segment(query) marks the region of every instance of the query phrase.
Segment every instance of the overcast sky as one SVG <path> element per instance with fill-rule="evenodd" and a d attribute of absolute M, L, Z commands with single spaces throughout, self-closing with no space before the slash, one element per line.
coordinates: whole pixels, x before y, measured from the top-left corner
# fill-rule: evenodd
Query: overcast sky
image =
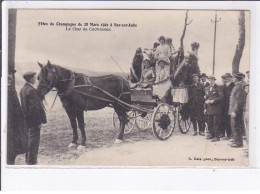
<path fill-rule="evenodd" d="M 166 10 L 162 11 L 148 10 L 116 10 L 112 11 L 74 10 L 18 10 L 17 15 L 16 63 L 22 64 L 27 63 L 37 63 L 37 61 L 44 63 L 49 59 L 52 63 L 69 66 L 76 66 L 80 68 L 85 68 L 94 71 L 116 72 L 121 71 L 111 58 L 112 55 L 118 62 L 123 70 L 128 73 L 136 48 L 140 47 L 145 48 L 152 48 L 153 43 L 157 40 L 160 35 L 167 37 L 171 37 L 175 48 L 179 47 L 181 37 L 183 29 L 185 14 L 186 11 L 178 10 Z M 190 51 L 190 44 L 195 41 L 200 43 L 199 56 L 199 64 L 202 72 L 212 73 L 214 25 L 211 21 L 215 16 L 215 11 L 195 11 L 191 10 L 188 17 L 194 21 L 187 28 L 186 35 L 184 40 L 185 52 Z M 218 17 L 221 17 L 221 21 L 217 25 L 216 62 L 216 67 L 215 71 L 217 76 L 221 75 L 227 72 L 231 72 L 232 61 L 238 39 L 238 11 L 218 11 Z M 66 31 L 65 27 L 49 26 L 38 26 L 38 22 L 42 22 L 81 23 L 89 22 L 98 23 L 133 23 L 137 24 L 137 28 L 112 28 L 111 31 L 100 32 L 82 31 Z M 246 12 L 246 42 L 240 67 L 241 72 L 249 71 L 249 12 Z"/>

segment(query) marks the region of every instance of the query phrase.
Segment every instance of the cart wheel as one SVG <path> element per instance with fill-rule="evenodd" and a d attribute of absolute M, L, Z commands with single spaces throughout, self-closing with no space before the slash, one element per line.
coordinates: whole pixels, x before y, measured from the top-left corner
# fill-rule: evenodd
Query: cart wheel
<path fill-rule="evenodd" d="M 125 126 L 124 133 L 125 134 L 129 134 L 132 130 L 134 127 L 136 122 L 135 117 L 136 113 L 133 111 L 129 111 L 128 113 L 127 111 L 128 118 L 127 116 L 128 120 L 128 121 Z M 120 122 L 118 116 L 116 112 L 114 112 L 113 115 L 113 125 L 116 130 L 120 131 Z"/>
<path fill-rule="evenodd" d="M 152 120 L 153 124 L 152 127 L 154 135 L 160 140 L 165 140 L 169 138 L 172 134 L 174 130 L 175 126 L 175 114 L 171 106 L 167 104 L 164 103 L 160 103 L 156 108 L 152 116 Z"/>
<path fill-rule="evenodd" d="M 179 113 L 179 129 L 181 133 L 186 134 L 189 130 L 191 126 L 191 122 L 190 118 L 186 119 L 187 120 L 182 119 L 182 117 Z"/>
<path fill-rule="evenodd" d="M 148 114 L 150 113 L 146 114 L 144 117 L 141 113 L 140 115 L 136 117 L 136 126 L 139 130 L 144 131 L 151 127 L 151 122 L 152 114 Z"/>

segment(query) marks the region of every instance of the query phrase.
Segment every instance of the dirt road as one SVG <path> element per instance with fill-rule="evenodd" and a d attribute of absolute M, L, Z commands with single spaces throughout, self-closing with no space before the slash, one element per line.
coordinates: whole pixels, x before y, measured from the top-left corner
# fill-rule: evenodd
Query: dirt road
<path fill-rule="evenodd" d="M 117 145 L 113 143 L 117 135 L 117 131 L 113 128 L 112 121 L 113 109 L 104 109 L 102 110 L 85 113 L 87 144 L 87 149 L 83 151 L 79 151 L 75 149 L 69 149 L 68 146 L 72 137 L 72 132 L 69 120 L 63 109 L 61 111 L 48 114 L 48 124 L 43 127 L 41 133 L 41 140 L 38 159 L 38 165 L 64 165 L 97 166 L 192 166 L 196 165 L 203 166 L 246 166 L 249 160 L 245 155 L 244 148 L 230 148 L 227 141 L 221 141 L 213 143 L 206 139 L 205 136 L 192 136 L 193 130 L 186 134 L 181 134 L 177 127 L 171 138 L 166 141 L 160 141 L 155 138 L 151 129 L 142 132 L 135 128 L 132 132 L 124 137 L 124 143 Z M 19 155 L 15 163 L 24 165 L 24 155 Z"/>
<path fill-rule="evenodd" d="M 196 165 L 205 166 L 247 166 L 247 158 L 242 148 L 230 148 L 227 141 L 222 141 L 215 143 L 213 143 L 201 136 L 193 136 L 189 135 L 174 136 L 167 141 L 161 141 L 155 140 L 131 143 L 125 143 L 105 149 L 101 148 L 102 149 L 91 150 L 81 155 L 78 159 L 69 161 L 65 164 L 71 165 L 75 165 L 114 166 L 192 166 Z"/>

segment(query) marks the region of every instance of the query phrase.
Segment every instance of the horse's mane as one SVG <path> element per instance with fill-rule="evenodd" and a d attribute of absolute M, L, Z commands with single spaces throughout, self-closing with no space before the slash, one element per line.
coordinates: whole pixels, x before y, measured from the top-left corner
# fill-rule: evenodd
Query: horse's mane
<path fill-rule="evenodd" d="M 116 75 L 111 74 L 98 76 L 88 76 L 87 74 L 83 73 L 75 72 L 67 68 L 63 67 L 59 65 L 53 64 L 50 65 L 56 69 L 58 69 L 58 71 L 65 72 L 74 72 L 75 75 L 78 76 L 76 75 L 81 75 L 91 77 L 107 78 L 115 76 Z"/>

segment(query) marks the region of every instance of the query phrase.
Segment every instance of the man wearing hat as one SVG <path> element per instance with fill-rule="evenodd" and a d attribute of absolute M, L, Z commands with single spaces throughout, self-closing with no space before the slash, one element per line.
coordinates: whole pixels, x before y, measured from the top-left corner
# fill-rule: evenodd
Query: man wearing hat
<path fill-rule="evenodd" d="M 212 76 L 208 76 L 209 82 L 210 82 L 210 86 L 206 89 L 205 102 L 205 111 L 208 116 L 208 127 L 210 134 L 211 135 L 207 136 L 207 139 L 212 139 L 211 141 L 213 142 L 221 140 L 220 139 L 220 128 L 219 123 L 220 125 L 220 120 L 222 112 L 222 105 L 224 96 L 223 93 L 222 88 L 216 84 L 215 85 L 215 81 L 216 79 L 214 75 Z"/>
<path fill-rule="evenodd" d="M 204 122 L 204 101 L 205 103 L 204 97 L 205 93 L 204 89 L 202 85 L 199 81 L 199 75 L 197 74 L 193 74 L 192 77 L 193 84 L 190 87 L 188 91 L 189 91 L 189 103 L 188 101 L 190 108 L 191 120 L 193 124 L 194 132 L 193 136 L 197 135 L 197 124 L 199 128 L 199 135 L 205 136 L 204 135 L 205 125 L 203 124 Z"/>
<path fill-rule="evenodd" d="M 234 75 L 234 79 L 235 85 L 231 93 L 230 99 L 229 114 L 231 117 L 231 125 L 233 140 L 234 140 L 232 144 L 229 146 L 234 147 L 242 147 L 243 145 L 244 122 L 243 119 L 243 109 L 245 104 L 246 98 L 246 94 L 243 88 L 244 85 L 243 80 L 245 76 L 243 73 L 237 73 Z"/>
<path fill-rule="evenodd" d="M 222 88 L 223 88 L 224 99 L 223 104 L 222 124 L 223 124 L 221 128 L 221 134 L 223 138 L 225 135 L 226 134 L 225 140 L 229 140 L 231 137 L 231 119 L 229 114 L 228 113 L 229 106 L 230 102 L 230 97 L 232 90 L 233 89 L 235 84 L 232 82 L 233 78 L 231 74 L 230 73 L 226 73 L 226 74 L 222 76 L 222 80 L 223 84 Z"/>
<path fill-rule="evenodd" d="M 204 90 L 204 94 L 205 92 L 207 87 L 211 86 L 210 85 L 207 81 L 207 77 L 208 78 L 206 74 L 207 73 L 202 73 L 200 77 L 200 82 L 202 85 Z M 203 119 L 204 117 L 203 126 L 204 131 L 206 129 L 206 125 L 208 118 L 207 120 L 207 116 L 208 115 L 204 114 Z"/>
<path fill-rule="evenodd" d="M 246 104 L 245 102 L 243 117 L 244 115 L 244 121 L 246 136 L 247 146 L 249 143 L 249 101 L 250 97 L 249 90 L 249 83 L 247 82 L 243 87 L 245 91 L 246 95 Z"/>
<path fill-rule="evenodd" d="M 202 73 L 200 77 L 201 84 L 202 84 L 204 89 L 205 89 L 210 85 L 207 81 L 207 77 L 206 73 Z"/>
<path fill-rule="evenodd" d="M 37 164 L 37 158 L 40 140 L 40 132 L 41 126 L 47 122 L 45 112 L 41 102 L 41 100 L 36 89 L 35 89 L 33 85 L 35 84 L 36 80 L 36 73 L 34 72 L 26 72 L 23 77 L 26 81 L 26 82 L 23 88 L 21 89 L 20 94 L 22 109 L 24 113 L 27 126 L 28 138 L 28 146 L 26 156 L 26 163 L 29 165 L 33 165 Z"/>

